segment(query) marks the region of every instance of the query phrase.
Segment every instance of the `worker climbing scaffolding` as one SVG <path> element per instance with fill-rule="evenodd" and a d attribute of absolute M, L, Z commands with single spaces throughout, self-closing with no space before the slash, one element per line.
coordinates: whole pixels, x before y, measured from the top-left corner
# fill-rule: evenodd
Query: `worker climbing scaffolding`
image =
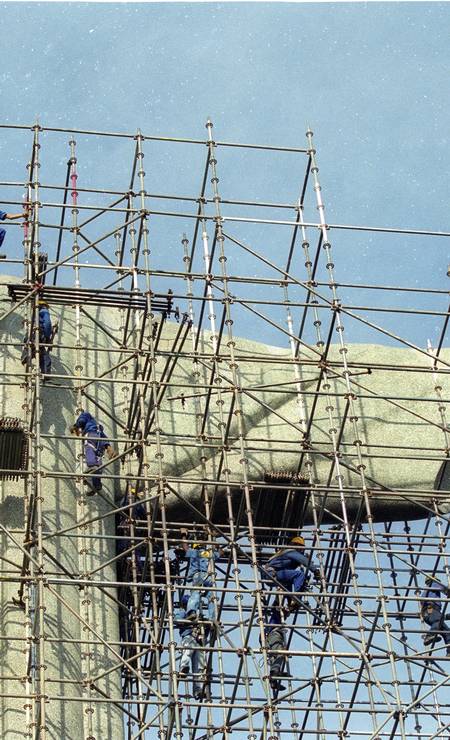
<path fill-rule="evenodd" d="M 193 692 L 194 698 L 198 700 L 202 698 L 205 676 L 205 654 L 203 649 L 203 645 L 200 625 L 192 620 L 192 614 L 189 614 L 189 597 L 186 593 L 181 599 L 179 606 L 174 615 L 175 621 L 175 626 L 178 628 L 181 639 L 181 646 L 182 650 L 179 669 L 182 676 L 187 677 L 191 671 L 193 683 Z"/>
<path fill-rule="evenodd" d="M 75 435 L 84 437 L 84 452 L 86 467 L 85 473 L 90 473 L 97 470 L 102 464 L 103 455 L 106 453 L 110 460 L 115 457 L 115 452 L 105 433 L 102 425 L 97 423 L 95 419 L 90 413 L 83 411 L 78 417 L 75 423 L 71 426 L 70 431 Z M 94 495 L 102 490 L 101 473 L 96 471 L 90 479 L 90 487 L 88 491 L 88 495 Z M 89 486 L 89 482 L 85 479 L 85 484 Z"/>
<path fill-rule="evenodd" d="M 181 546 L 182 557 L 188 561 L 188 565 L 186 577 L 187 583 L 195 587 L 190 594 L 187 604 L 187 619 L 197 619 L 203 597 L 206 598 L 209 619 L 214 623 L 217 618 L 216 599 L 211 589 L 214 579 L 214 565 L 217 559 L 224 553 L 218 544 L 213 546 L 206 542 L 189 541 L 187 529 L 180 533 L 184 535 Z"/>
<path fill-rule="evenodd" d="M 423 642 L 426 646 L 430 645 L 433 646 L 442 639 L 446 647 L 446 654 L 450 657 L 450 626 L 444 621 L 445 617 L 445 607 L 448 603 L 444 600 L 450 596 L 450 590 L 437 581 L 432 577 L 427 577 L 425 581 L 425 587 L 420 596 L 420 615 L 423 622 L 430 627 L 429 631 L 423 636 Z"/>
<path fill-rule="evenodd" d="M 53 342 L 58 330 L 58 323 L 52 324 L 49 307 L 49 304 L 44 300 L 39 300 L 38 330 L 39 332 L 39 365 L 41 373 L 47 375 L 51 373 L 52 364 L 50 354 Z M 29 337 L 24 337 L 24 345 L 21 358 L 22 365 L 27 365 L 35 355 L 36 351 L 35 344 L 33 336 L 34 332 L 32 327 Z"/>
<path fill-rule="evenodd" d="M 267 584 L 271 590 L 276 588 L 280 593 L 275 595 L 274 601 L 269 613 L 269 618 L 264 627 L 264 633 L 268 654 L 270 685 L 275 694 L 286 689 L 280 679 L 291 676 L 287 663 L 286 647 L 286 628 L 283 623 L 288 613 L 297 611 L 301 604 L 301 595 L 308 583 L 310 573 L 316 580 L 320 580 L 320 567 L 312 558 L 305 555 L 305 541 L 302 536 L 298 535 L 291 538 L 288 544 L 280 549 L 270 557 L 265 566 L 261 569 L 264 576 L 269 576 Z"/>
<path fill-rule="evenodd" d="M 312 558 L 304 555 L 305 545 L 305 539 L 301 536 L 295 536 L 290 540 L 288 544 L 276 552 L 267 562 L 265 570 L 274 580 L 271 584 L 272 588 L 279 583 L 282 588 L 294 593 L 299 593 L 303 590 L 308 578 L 308 574 L 311 572 L 316 580 L 320 580 L 320 570 L 319 566 Z M 298 598 L 291 598 L 289 602 L 293 609 L 299 604 Z"/>

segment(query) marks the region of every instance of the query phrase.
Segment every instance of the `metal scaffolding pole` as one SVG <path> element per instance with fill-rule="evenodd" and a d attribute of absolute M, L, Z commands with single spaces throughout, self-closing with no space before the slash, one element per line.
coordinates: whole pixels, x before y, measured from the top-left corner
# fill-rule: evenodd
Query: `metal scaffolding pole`
<path fill-rule="evenodd" d="M 0 376 L 0 583 L 3 602 L 0 618 L 2 737 L 12 730 L 32 738 L 159 740 L 271 740 L 339 737 L 412 740 L 447 736 L 450 719 L 448 699 L 450 548 L 450 472 L 447 404 L 450 398 L 449 306 L 447 285 L 436 275 L 417 285 L 407 255 L 419 239 L 434 244 L 446 274 L 445 229 L 327 222 L 312 131 L 305 148 L 215 140 L 210 119 L 205 139 L 1 124 L 2 135 L 21 137 L 30 144 L 22 252 L 14 246 L 14 228 L 5 264 L 24 273 L 0 279 L 0 327 L 4 346 Z M 351 276 L 354 240 L 376 236 L 381 249 L 397 236 L 398 285 L 375 282 L 369 264 Z M 68 431 L 79 413 L 88 410 L 102 426 L 117 455 L 86 471 L 84 442 Z M 294 592 L 290 581 L 270 569 L 273 555 L 289 552 L 289 539 L 301 533 L 305 540 L 304 573 L 316 563 L 316 577 Z M 260 173 L 281 167 L 281 158 L 290 163 L 298 193 L 292 201 L 276 192 L 259 197 Z M 52 373 L 42 373 L 43 338 L 38 317 L 42 302 L 47 302 L 60 327 L 51 347 Z M 114 182 L 99 180 L 94 141 L 99 141 L 99 164 L 117 142 L 129 158 L 115 160 Z M 427 576 L 434 585 L 433 605 L 442 616 L 423 646 L 421 638 L 430 627 L 424 590 Z M 68 165 L 46 177 L 48 151 L 65 152 L 70 134 Z M 18 178 L 0 182 L 4 203 L 23 204 L 16 193 L 25 186 Z M 198 610 L 185 622 L 178 616 L 185 595 L 197 600 Z M 191 557 L 208 561 L 208 580 L 192 576 Z M 22 468 L 15 462 L 12 429 L 22 430 Z M 77 162 L 82 142 L 90 153 L 80 183 Z M 91 476 L 101 476 L 102 490 L 91 496 Z M 177 193 L 166 187 L 177 162 Z M 186 672 L 187 635 L 192 635 Z M 152 166 L 144 173 L 144 151 Z"/>

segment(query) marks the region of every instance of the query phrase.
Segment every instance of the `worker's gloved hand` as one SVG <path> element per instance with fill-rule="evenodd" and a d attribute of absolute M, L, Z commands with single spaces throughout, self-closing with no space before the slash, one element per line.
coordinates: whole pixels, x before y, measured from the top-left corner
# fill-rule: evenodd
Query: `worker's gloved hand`
<path fill-rule="evenodd" d="M 320 569 L 315 569 L 313 573 L 313 576 L 316 581 L 320 581 L 321 577 Z"/>

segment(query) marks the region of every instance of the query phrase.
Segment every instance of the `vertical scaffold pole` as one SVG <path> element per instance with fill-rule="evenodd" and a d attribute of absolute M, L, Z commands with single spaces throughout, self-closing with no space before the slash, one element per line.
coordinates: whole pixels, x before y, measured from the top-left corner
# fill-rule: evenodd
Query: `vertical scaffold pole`
<path fill-rule="evenodd" d="M 293 371 L 296 382 L 295 388 L 297 405 L 299 417 L 297 422 L 302 430 L 302 447 L 304 451 L 305 468 L 309 486 L 309 491 L 314 517 L 316 521 L 315 534 L 315 541 L 319 548 L 318 560 L 323 573 L 322 555 L 317 510 L 314 492 L 315 482 L 313 458 L 309 450 L 308 429 L 308 411 L 305 397 L 302 391 L 302 382 L 304 378 L 302 370 L 302 363 L 300 355 L 301 347 L 297 344 L 294 332 L 293 318 L 290 306 L 288 283 L 286 282 L 282 285 L 284 301 L 286 308 L 286 320 L 289 337 L 289 344 L 293 365 Z M 322 711 L 320 682 L 318 678 L 318 670 L 317 661 L 313 651 L 312 637 L 313 630 L 309 624 L 309 639 L 314 677 L 312 681 L 317 697 L 317 716 L 316 720 L 317 730 L 322 738 L 324 737 L 324 720 Z M 297 219 L 301 226 L 301 231 L 303 238 L 303 246 L 307 245 L 305 228 L 303 222 L 303 203 L 299 197 L 297 208 Z M 320 330 L 320 321 L 316 315 L 317 339 L 317 347 L 323 346 Z M 295 705 L 294 697 L 291 702 L 293 717 L 293 722 L 296 722 Z M 305 268 L 310 271 L 311 263 L 307 257 Z M 295 241 L 292 246 L 292 263 L 294 263 L 294 257 Z M 311 617 L 307 612 L 308 623 Z M 293 240 L 297 231 L 296 225 Z"/>
<path fill-rule="evenodd" d="M 342 373 L 345 381 L 350 411 L 349 420 L 352 426 L 354 437 L 353 443 L 357 453 L 357 469 L 360 477 L 361 493 L 365 503 L 373 553 L 375 560 L 380 602 L 384 621 L 384 627 L 388 648 L 389 659 L 392 675 L 396 706 L 395 714 L 400 725 L 401 737 L 405 738 L 404 714 L 399 689 L 399 684 L 386 607 L 386 602 L 381 575 L 382 571 L 378 554 L 377 542 L 373 526 L 369 497 L 369 492 L 364 471 L 365 467 L 361 453 L 362 442 L 357 423 L 358 417 L 355 405 L 356 395 L 350 379 L 350 372 L 347 360 L 348 349 L 344 341 L 340 305 L 334 275 L 334 264 L 332 259 L 331 246 L 328 236 L 328 227 L 325 217 L 325 212 L 318 175 L 319 170 L 317 164 L 312 132 L 309 128 L 306 133 L 311 161 L 311 169 L 322 237 L 327 260 L 326 268 L 329 276 L 329 283 L 333 300 L 332 308 L 336 317 L 336 329 L 339 339 L 339 349 L 344 369 Z M 344 521 L 348 552 L 355 594 L 358 594 L 354 556 L 350 535 L 343 486 L 343 477 L 338 454 L 335 458 L 336 477 L 341 493 L 342 512 Z M 362 645 L 362 652 L 366 650 L 362 615 L 359 603 L 361 599 L 357 596 L 357 609 Z M 330 409 L 330 431 L 333 441 L 333 445 L 336 450 L 335 429 Z"/>
<path fill-rule="evenodd" d="M 261 596 L 262 588 L 258 566 L 258 557 L 256 549 L 256 541 L 252 515 L 250 486 L 248 478 L 248 462 L 246 457 L 244 420 L 241 383 L 239 376 L 239 366 L 234 349 L 235 345 L 232 328 L 233 321 L 230 308 L 232 300 L 228 288 L 228 273 L 226 267 L 226 257 L 224 245 L 223 222 L 221 212 L 217 170 L 216 147 L 212 134 L 213 124 L 209 118 L 206 124 L 210 157 L 211 177 L 215 215 L 216 237 L 220 252 L 219 257 L 223 287 L 225 314 L 225 322 L 228 340 L 227 345 L 230 357 L 229 366 L 233 382 L 233 395 L 238 429 L 237 433 L 242 467 L 242 487 L 245 498 L 245 512 L 247 516 L 251 554 L 251 565 L 255 588 L 255 595 L 264 664 L 264 688 L 268 699 L 267 718 L 271 735 L 275 733 L 274 713 L 277 711 L 271 699 L 272 695 L 269 678 L 267 644 L 264 629 L 264 614 Z"/>
<path fill-rule="evenodd" d="M 175 737 L 182 738 L 182 730 L 180 704 L 178 692 L 178 676 L 177 672 L 174 629 L 173 594 L 174 588 L 171 583 L 171 577 L 169 561 L 168 526 L 167 521 L 165 499 L 168 492 L 165 479 L 162 463 L 164 456 L 161 440 L 161 433 L 158 396 L 159 385 L 156 369 L 156 362 L 155 341 L 153 335 L 152 293 L 150 275 L 150 259 L 148 219 L 146 205 L 145 173 L 143 165 L 144 156 L 143 147 L 144 138 L 139 129 L 136 136 L 137 146 L 138 176 L 140 188 L 139 194 L 140 198 L 141 224 L 146 289 L 145 293 L 147 306 L 148 338 L 148 348 L 151 366 L 150 381 L 154 401 L 155 437 L 155 452 L 154 457 L 157 467 L 159 503 L 161 514 L 166 584 L 169 640 L 169 681 L 167 705 L 168 713 L 168 718 L 165 730 L 165 737 L 169 740 L 171 727 L 175 726 Z M 144 438 L 143 449 L 149 447 L 150 443 Z M 145 414 L 141 413 L 141 418 L 145 419 Z M 148 471 L 148 466 L 144 469 Z"/>
<path fill-rule="evenodd" d="M 86 625 L 90 625 L 91 621 L 90 607 L 91 601 L 91 594 L 90 589 L 86 582 L 89 578 L 88 553 L 88 542 L 82 534 L 87 531 L 87 525 L 83 524 L 88 514 L 88 509 L 85 488 L 82 478 L 78 478 L 78 491 L 79 497 L 76 509 L 78 540 L 79 569 L 85 582 L 79 590 L 79 612 Z M 84 626 L 81 630 L 85 635 L 81 645 L 81 666 L 83 682 L 83 715 L 84 729 L 88 737 L 94 735 L 94 716 L 97 706 L 91 701 L 92 691 L 90 678 L 92 669 L 92 658 L 91 635 L 89 627 Z M 76 143 L 75 138 L 69 140 L 70 158 L 71 212 L 72 219 L 71 230 L 73 236 L 72 247 L 75 279 L 74 284 L 76 289 L 81 288 L 79 260 L 78 256 L 79 248 L 78 238 L 79 230 L 78 218 L 79 214 L 77 185 L 78 181 Z M 75 354 L 76 362 L 74 370 L 76 378 L 76 414 L 78 415 L 83 409 L 81 376 L 83 375 L 84 365 L 82 354 L 81 321 L 81 308 L 78 300 L 75 304 Z M 83 443 L 80 439 L 75 442 L 77 450 L 78 465 L 83 471 Z"/>
<path fill-rule="evenodd" d="M 37 695 L 38 705 L 37 729 L 40 740 L 47 740 L 47 705 L 48 701 L 46 678 L 46 639 L 45 632 L 46 590 L 45 585 L 46 581 L 43 542 L 43 497 L 41 453 L 42 452 L 40 415 L 41 411 L 40 347 L 39 328 L 39 293 L 35 292 L 33 300 L 34 304 L 34 339 L 35 353 L 32 374 L 35 388 L 34 433 L 33 455 L 35 479 L 34 486 L 34 494 L 36 502 L 36 513 L 35 532 L 37 552 L 38 571 L 36 575 L 37 587 L 37 594 L 36 605 L 37 613 L 38 677 L 38 691 Z M 39 268 L 40 234 L 39 230 L 40 220 L 39 206 L 40 132 L 40 126 L 36 123 L 34 127 L 34 157 L 33 184 L 34 198 L 32 260 L 34 265 L 34 274 L 38 276 Z"/>
<path fill-rule="evenodd" d="M 125 460 L 126 470 L 126 490 L 130 507 L 128 514 L 130 519 L 129 530 L 129 546 L 136 548 L 130 554 L 130 568 L 132 584 L 130 589 L 132 602 L 131 618 L 133 630 L 132 634 L 136 647 L 131 649 L 138 655 L 140 651 L 137 646 L 140 640 L 140 611 L 142 590 L 138 588 L 140 577 L 137 566 L 138 553 L 140 548 L 136 545 L 139 537 L 135 527 L 135 508 L 131 506 L 137 499 L 137 492 L 133 495 L 131 487 L 132 473 L 131 458 L 129 454 Z M 139 721 L 139 730 L 144 725 L 144 707 L 143 703 L 144 697 L 142 680 L 141 659 L 137 657 L 135 668 L 135 676 L 137 687 L 137 701 L 136 711 Z M 123 406 L 126 415 L 128 418 L 130 408 L 129 385 L 126 381 L 128 376 L 128 362 L 122 364 L 120 369 L 123 381 L 122 386 Z M 138 335 L 138 313 L 134 312 L 131 331 L 128 335 L 128 343 L 132 344 Z M 125 309 L 121 308 L 119 312 L 119 335 L 124 337 L 125 323 Z M 116 244 L 115 253 L 118 265 L 120 265 L 121 246 L 120 242 L 121 236 L 117 231 L 115 235 Z M 134 242 L 135 230 L 132 225 L 130 229 L 130 241 L 131 249 L 134 250 Z M 136 290 L 137 276 L 133 268 L 132 279 L 132 291 Z M 139 403 L 142 385 L 138 384 L 136 391 Z M 118 290 L 123 290 L 123 282 L 119 279 Z M 135 361 L 139 366 L 139 358 L 138 353 Z M 124 561 L 122 567 L 122 572 L 126 572 Z M 119 363 L 124 358 L 120 354 Z M 139 371 L 135 374 L 138 378 Z M 121 270 L 117 271 L 121 276 Z"/>
<path fill-rule="evenodd" d="M 213 371 L 212 375 L 217 395 L 218 423 L 218 432 L 220 436 L 223 460 L 223 471 L 226 483 L 226 494 L 230 537 L 234 543 L 236 535 L 233 515 L 231 489 L 228 482 L 230 467 L 228 463 L 228 458 L 226 434 L 227 424 L 225 419 L 224 408 L 225 404 L 219 363 L 220 341 L 217 331 L 213 289 L 211 284 L 212 264 L 212 254 L 209 250 L 209 238 L 207 230 L 207 221 L 204 208 L 205 200 L 202 196 L 199 203 L 199 212 L 201 219 L 203 254 L 205 269 L 204 277 L 205 281 L 205 292 L 209 312 L 208 317 L 209 321 Z M 221 700 L 225 706 L 226 696 L 224 682 L 225 671 L 223 659 L 221 631 L 216 629 L 218 672 Z M 210 515 L 211 497 L 207 486 L 203 486 L 203 503 L 205 507 L 205 513 L 208 519 Z M 205 414 L 201 430 L 208 427 L 208 412 L 205 407 Z M 252 717 L 248 712 L 250 732 L 252 730 Z M 226 726 L 226 713 L 223 709 L 223 722 Z M 215 571 L 214 569 L 213 580 L 213 585 L 216 586 Z M 213 598 L 217 606 L 217 593 L 215 592 Z M 235 549 L 232 548 L 232 557 L 235 561 Z M 208 526 L 208 537 L 211 538 L 211 530 Z M 210 150 L 207 157 L 210 162 Z M 248 694 L 248 686 L 245 682 L 247 694 Z M 213 660 L 214 653 L 209 660 Z"/>
<path fill-rule="evenodd" d="M 19 606 L 23 601 L 25 614 L 24 623 L 27 646 L 26 660 L 27 672 L 25 683 L 27 698 L 25 706 L 26 710 L 26 725 L 28 733 L 32 735 L 37 723 L 37 710 L 36 701 L 34 697 L 37 693 L 37 680 L 36 671 L 37 657 L 34 622 L 36 618 L 36 597 L 35 572 L 36 566 L 33 557 L 23 561 L 22 576 L 28 573 L 31 581 L 19 584 L 18 602 Z M 35 386 L 32 371 L 33 366 L 32 355 L 34 303 L 30 300 L 26 302 L 24 322 L 27 360 L 25 366 L 26 373 L 24 387 L 24 398 L 23 405 L 26 427 L 31 433 L 31 427 L 35 406 Z M 29 454 L 27 474 L 24 483 L 24 501 L 25 547 L 28 552 L 33 551 L 34 541 L 35 498 L 34 491 L 35 481 L 33 475 L 33 454 Z M 28 204 L 28 215 L 23 239 L 24 261 L 24 271 L 23 282 L 31 285 L 32 267 L 32 249 L 29 226 L 30 214 L 33 208 L 32 193 L 32 184 L 34 177 L 34 159 L 35 139 L 33 131 L 32 152 L 30 161 L 27 165 L 28 175 L 26 189 L 26 200 Z"/>
<path fill-rule="evenodd" d="M 316 501 L 315 489 L 317 478 L 315 472 L 314 460 L 309 450 L 310 444 L 308 428 L 308 418 L 305 414 L 301 419 L 303 434 L 302 446 L 303 450 L 302 457 L 305 461 L 305 465 L 309 481 L 312 512 L 314 523 L 314 543 L 319 549 L 318 558 L 321 570 L 321 579 L 322 587 L 326 583 L 322 555 L 322 539 L 320 526 L 322 517 L 323 503 Z M 302 245 L 304 252 L 308 286 L 313 284 L 312 264 L 309 253 L 309 242 L 303 216 L 303 208 L 299 207 L 298 214 L 302 236 Z M 330 629 L 324 638 L 329 641 L 334 683 L 338 708 L 340 709 L 342 705 L 340 694 L 339 671 L 335 655 L 334 635 Z M 317 348 L 323 353 L 326 344 L 322 332 L 322 323 L 317 306 L 318 300 L 314 295 L 311 301 L 313 314 L 313 323 L 315 330 Z M 324 720 L 323 715 L 323 704 L 321 698 L 321 684 L 319 679 L 321 659 L 318 667 L 314 659 L 314 666 L 315 676 L 313 685 L 317 698 L 317 729 L 322 728 Z M 331 614 L 328 597 L 325 593 L 322 603 L 328 624 L 331 626 Z M 300 374 L 302 367 L 300 349 L 295 349 L 295 344 L 290 343 L 296 358 L 301 360 L 295 366 Z M 326 367 L 322 369 L 325 388 L 329 387 Z M 332 409 L 332 399 L 328 397 L 327 408 Z M 342 716 L 339 710 L 339 719 L 342 727 Z"/>

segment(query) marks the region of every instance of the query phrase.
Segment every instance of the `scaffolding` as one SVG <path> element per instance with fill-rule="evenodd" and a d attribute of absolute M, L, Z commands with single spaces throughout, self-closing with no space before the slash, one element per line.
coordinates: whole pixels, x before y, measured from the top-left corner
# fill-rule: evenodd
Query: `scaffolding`
<path fill-rule="evenodd" d="M 450 313 L 444 248 L 450 232 L 327 222 L 313 135 L 308 129 L 304 148 L 216 141 L 209 119 L 204 140 L 27 125 L 0 125 L 4 139 L 28 160 L 26 180 L 1 181 L 3 209 L 24 208 L 24 223 L 7 224 L 0 318 L 3 346 L 0 440 L 2 617 L 0 621 L 2 737 L 163 739 L 398 738 L 423 740 L 450 737 L 449 662 L 442 641 L 423 646 L 419 603 L 426 576 L 449 589 L 449 436 L 446 405 L 450 396 L 450 354 L 445 348 Z M 117 456 L 99 466 L 103 490 L 92 497 L 83 460 L 83 443 L 69 432 L 70 421 L 86 408 L 106 429 Z M 270 569 L 270 557 L 300 532 L 320 572 L 292 597 Z M 193 625 L 202 661 L 194 692 L 191 672 L 180 671 L 182 619 L 178 611 L 183 596 L 199 592 L 202 606 Z M 407 255 L 415 239 L 435 251 L 443 274 L 428 287 L 418 281 Z M 42 374 L 38 310 L 44 300 L 59 325 L 51 347 L 52 374 Z M 208 585 L 189 580 L 187 550 L 194 547 L 216 560 Z M 405 280 L 395 285 L 378 281 L 380 255 L 393 255 Z M 275 604 L 280 616 L 281 643 L 272 646 L 269 618 Z M 372 239 L 363 269 L 353 255 Z M 284 672 L 274 678 L 274 660 L 283 656 Z M 446 590 L 438 600 L 445 617 Z M 265 192 L 283 193 L 281 200 L 266 197 Z"/>

